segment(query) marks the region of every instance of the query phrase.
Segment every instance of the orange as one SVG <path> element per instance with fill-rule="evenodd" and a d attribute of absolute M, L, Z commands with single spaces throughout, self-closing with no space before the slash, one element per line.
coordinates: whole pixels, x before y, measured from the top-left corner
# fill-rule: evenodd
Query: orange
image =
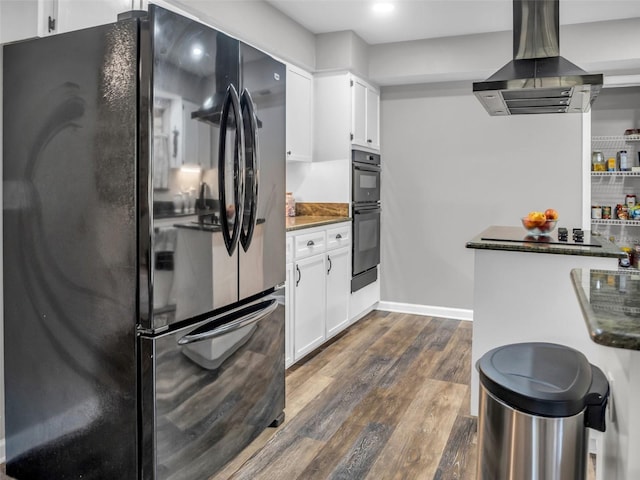
<path fill-rule="evenodd" d="M 540 226 L 544 225 L 547 219 L 545 215 L 545 213 L 537 211 L 533 211 L 529 213 L 527 217 L 531 224 L 535 226 Z"/>

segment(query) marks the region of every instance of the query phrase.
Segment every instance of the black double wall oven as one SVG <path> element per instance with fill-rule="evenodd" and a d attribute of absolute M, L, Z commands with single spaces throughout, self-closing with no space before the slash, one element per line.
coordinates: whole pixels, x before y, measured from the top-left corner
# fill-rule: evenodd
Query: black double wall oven
<path fill-rule="evenodd" d="M 381 174 L 380 155 L 359 150 L 352 150 L 352 199 L 353 227 L 352 272 L 351 291 L 354 292 L 377 280 L 377 266 L 380 261 L 380 180 Z"/>

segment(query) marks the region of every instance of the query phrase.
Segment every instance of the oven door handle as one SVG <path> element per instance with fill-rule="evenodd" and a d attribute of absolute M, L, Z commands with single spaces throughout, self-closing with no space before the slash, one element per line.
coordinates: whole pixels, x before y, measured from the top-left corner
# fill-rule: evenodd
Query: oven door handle
<path fill-rule="evenodd" d="M 376 213 L 380 213 L 382 208 L 378 205 L 373 205 L 371 206 L 360 206 L 354 207 L 353 211 L 354 215 L 365 214 Z"/>
<path fill-rule="evenodd" d="M 228 323 L 222 325 L 209 330 L 205 328 L 201 327 L 196 330 L 197 333 L 187 334 L 178 340 L 178 345 L 185 345 L 221 336 L 227 334 L 244 327 L 257 323 L 275 311 L 278 306 L 277 298 L 266 302 L 266 306 L 258 311 L 254 311 Z M 213 318 L 212 322 L 218 323 L 219 318 Z"/>
<path fill-rule="evenodd" d="M 380 173 L 381 172 L 381 168 L 382 167 L 365 164 L 357 164 L 355 162 L 353 166 L 355 170 L 370 172 Z"/>

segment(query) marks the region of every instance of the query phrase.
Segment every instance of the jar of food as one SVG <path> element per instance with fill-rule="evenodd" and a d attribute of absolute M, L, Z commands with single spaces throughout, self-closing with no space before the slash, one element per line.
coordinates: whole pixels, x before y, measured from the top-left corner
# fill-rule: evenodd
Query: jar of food
<path fill-rule="evenodd" d="M 602 214 L 601 218 L 604 219 L 611 219 L 611 206 L 602 206 Z"/>
<path fill-rule="evenodd" d="M 631 171 L 631 160 L 626 150 L 622 150 L 617 153 L 617 160 L 621 171 Z"/>
<path fill-rule="evenodd" d="M 627 220 L 628 218 L 628 208 L 626 205 L 618 204 L 616 208 L 616 218 L 622 220 Z"/>
<path fill-rule="evenodd" d="M 607 171 L 617 171 L 618 169 L 617 162 L 616 158 L 612 157 L 609 157 L 607 161 Z"/>
<path fill-rule="evenodd" d="M 625 197 L 625 203 L 628 208 L 631 208 L 635 206 L 636 204 L 636 195 L 634 194 L 627 194 Z"/>
<path fill-rule="evenodd" d="M 633 248 L 633 260 L 632 265 L 636 268 L 640 268 L 640 246 L 639 244 L 635 244 Z"/>
<path fill-rule="evenodd" d="M 295 204 L 295 199 L 292 192 L 286 192 L 286 216 L 293 217 L 296 215 Z"/>
<path fill-rule="evenodd" d="M 592 154 L 592 170 L 597 172 L 598 171 L 606 171 L 606 169 L 604 157 L 603 153 L 598 151 L 594 151 Z"/>
<path fill-rule="evenodd" d="M 629 267 L 631 264 L 631 248 L 627 246 L 625 246 L 620 248 L 626 255 L 623 257 L 619 258 L 619 266 L 622 267 Z"/>
<path fill-rule="evenodd" d="M 594 219 L 601 219 L 602 217 L 602 207 L 600 206 L 592 206 L 591 213 L 591 218 Z"/>

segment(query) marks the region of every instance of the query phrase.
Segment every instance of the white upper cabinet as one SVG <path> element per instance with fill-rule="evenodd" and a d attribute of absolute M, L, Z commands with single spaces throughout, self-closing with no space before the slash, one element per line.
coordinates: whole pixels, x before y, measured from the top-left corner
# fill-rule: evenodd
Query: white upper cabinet
<path fill-rule="evenodd" d="M 0 43 L 6 43 L 36 37 L 42 37 L 56 32 L 57 4 L 57 0 L 38 0 L 0 1 Z"/>
<path fill-rule="evenodd" d="M 379 149 L 379 93 L 376 89 L 362 80 L 356 77 L 352 77 L 351 85 L 352 91 L 352 134 L 351 143 L 354 145 L 371 148 L 377 150 Z"/>
<path fill-rule="evenodd" d="M 377 89 L 369 88 L 367 89 L 366 128 L 366 146 L 378 150 L 380 149 L 380 95 Z"/>
<path fill-rule="evenodd" d="M 133 9 L 131 0 L 57 0 L 58 6 L 57 25 L 57 29 L 56 33 L 62 33 L 105 24 L 116 22 L 119 14 Z"/>
<path fill-rule="evenodd" d="M 131 0 L 34 0 L 4 1 L 0 0 L 0 43 L 3 43 L 67 32 L 117 21 L 118 14 L 131 9 Z"/>
<path fill-rule="evenodd" d="M 355 78 L 351 80 L 352 113 L 351 142 L 357 145 L 366 145 L 367 135 L 367 87 L 365 83 L 359 79 Z"/>
<path fill-rule="evenodd" d="M 313 79 L 311 74 L 288 64 L 287 69 L 286 100 L 286 159 L 293 161 L 312 161 L 313 107 Z"/>
<path fill-rule="evenodd" d="M 365 81 L 349 73 L 315 75 L 314 80 L 314 160 L 324 161 L 350 159 L 352 147 L 379 152 L 380 145 L 379 136 L 379 90 Z"/>

